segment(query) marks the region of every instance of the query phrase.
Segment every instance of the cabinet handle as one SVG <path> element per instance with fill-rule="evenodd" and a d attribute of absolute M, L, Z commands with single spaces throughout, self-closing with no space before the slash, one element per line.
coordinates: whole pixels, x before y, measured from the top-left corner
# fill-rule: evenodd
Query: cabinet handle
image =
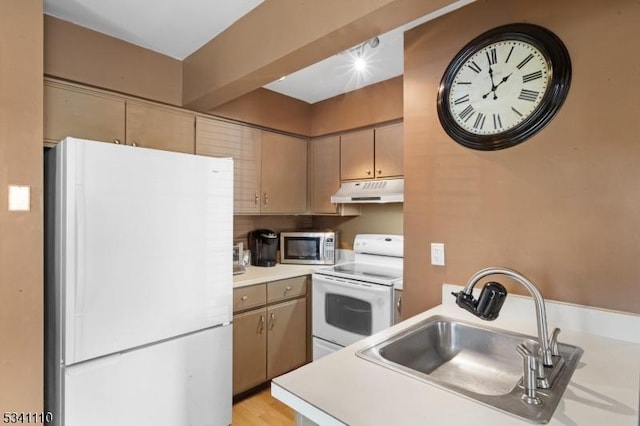
<path fill-rule="evenodd" d="M 131 146 L 136 147 L 137 147 L 137 146 L 136 142 L 132 142 L 131 145 Z"/>
<path fill-rule="evenodd" d="M 288 292 L 293 288 L 291 286 L 287 286 L 285 289 L 284 293 L 286 294 Z"/>
<path fill-rule="evenodd" d="M 241 297 L 241 300 L 244 301 L 248 300 L 248 296 L 246 295 L 245 295 Z"/>
<path fill-rule="evenodd" d="M 122 143 L 121 142 L 119 139 L 115 139 L 114 138 L 113 143 L 118 144 Z"/>
<path fill-rule="evenodd" d="M 257 193 L 254 193 L 254 205 L 258 205 L 259 203 L 259 197 Z"/>
<path fill-rule="evenodd" d="M 380 169 L 375 170 L 377 171 L 378 175 L 381 175 L 382 174 L 382 170 Z"/>
<path fill-rule="evenodd" d="M 398 313 L 402 314 L 402 296 L 400 296 L 399 298 L 398 296 L 398 300 L 396 305 Z"/>
<path fill-rule="evenodd" d="M 268 196 L 266 192 L 264 192 L 263 197 L 263 202 L 264 206 L 267 206 L 268 202 Z"/>
<path fill-rule="evenodd" d="M 276 318 L 274 313 L 271 313 L 270 316 L 270 324 L 269 326 L 270 330 L 273 330 L 275 323 Z"/>
<path fill-rule="evenodd" d="M 366 174 L 369 175 L 371 175 L 371 170 L 366 170 Z"/>
<path fill-rule="evenodd" d="M 265 319 L 264 315 L 261 315 L 259 320 L 258 329 L 259 334 L 263 334 L 264 328 Z"/>

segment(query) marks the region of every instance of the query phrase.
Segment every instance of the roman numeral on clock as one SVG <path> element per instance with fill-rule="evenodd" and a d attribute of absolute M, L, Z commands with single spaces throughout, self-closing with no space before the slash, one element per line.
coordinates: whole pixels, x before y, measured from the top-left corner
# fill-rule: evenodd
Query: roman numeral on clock
<path fill-rule="evenodd" d="M 533 57 L 533 54 L 530 54 L 518 64 L 517 67 L 519 69 L 523 68 Z"/>
<path fill-rule="evenodd" d="M 523 83 L 525 83 L 541 78 L 543 74 L 542 75 L 542 71 L 539 70 L 522 76 Z"/>
<path fill-rule="evenodd" d="M 517 99 L 533 102 L 538 98 L 539 92 L 526 89 L 523 89 Z"/>
<path fill-rule="evenodd" d="M 459 98 L 454 100 L 454 105 L 458 105 L 469 101 L 469 95 L 467 94 Z"/>
<path fill-rule="evenodd" d="M 483 113 L 478 113 L 478 114 L 474 123 L 473 127 L 476 129 L 482 129 L 484 125 L 486 117 Z"/>
<path fill-rule="evenodd" d="M 508 63 L 512 53 L 514 49 L 514 46 L 512 46 L 510 50 L 509 51 L 509 52 L 505 61 L 505 63 Z"/>
<path fill-rule="evenodd" d="M 502 128 L 502 124 L 501 119 L 499 114 L 494 113 L 493 116 L 493 121 L 494 129 L 498 129 Z"/>
<path fill-rule="evenodd" d="M 497 53 L 496 48 L 493 48 L 489 51 L 485 51 L 488 62 L 489 66 L 490 66 L 497 63 Z"/>
<path fill-rule="evenodd" d="M 459 117 L 466 122 L 474 113 L 474 108 L 470 105 L 468 105 L 464 110 L 460 112 Z"/>
<path fill-rule="evenodd" d="M 472 61 L 471 64 L 468 64 L 468 67 L 472 69 L 475 72 L 479 74 L 481 71 L 482 70 L 478 64 L 474 61 Z"/>

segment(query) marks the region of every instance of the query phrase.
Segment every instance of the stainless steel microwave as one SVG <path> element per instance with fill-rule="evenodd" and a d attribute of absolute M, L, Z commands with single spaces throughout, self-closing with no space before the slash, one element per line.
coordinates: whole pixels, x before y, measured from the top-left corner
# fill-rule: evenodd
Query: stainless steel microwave
<path fill-rule="evenodd" d="M 332 265 L 335 263 L 337 236 L 336 231 L 293 231 L 293 232 L 280 232 L 280 263 L 285 264 L 303 264 Z"/>

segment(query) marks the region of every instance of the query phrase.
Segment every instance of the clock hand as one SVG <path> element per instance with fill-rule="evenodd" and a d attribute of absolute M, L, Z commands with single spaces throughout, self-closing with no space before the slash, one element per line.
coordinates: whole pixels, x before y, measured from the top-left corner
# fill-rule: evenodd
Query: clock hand
<path fill-rule="evenodd" d="M 495 90 L 495 89 L 503 83 L 507 81 L 508 79 L 512 74 L 512 73 L 508 75 L 502 78 L 502 80 L 495 86 L 494 87 L 494 92 Z"/>
<path fill-rule="evenodd" d="M 493 98 L 495 100 L 499 99 L 497 97 L 496 89 L 502 84 L 507 81 L 512 74 L 512 73 L 502 78 L 502 80 L 496 85 L 494 84 L 493 79 L 493 74 L 490 68 L 490 73 L 492 82 L 492 86 L 491 90 L 482 96 L 483 99 L 487 99 L 486 98 L 489 94 L 493 92 L 494 95 Z"/>
<path fill-rule="evenodd" d="M 488 71 L 490 76 L 491 82 L 491 86 L 492 84 L 490 91 L 483 95 L 482 98 L 485 99 L 492 91 L 494 94 L 494 99 L 497 99 L 495 92 L 496 86 L 493 79 L 493 72 L 491 67 L 490 65 Z"/>

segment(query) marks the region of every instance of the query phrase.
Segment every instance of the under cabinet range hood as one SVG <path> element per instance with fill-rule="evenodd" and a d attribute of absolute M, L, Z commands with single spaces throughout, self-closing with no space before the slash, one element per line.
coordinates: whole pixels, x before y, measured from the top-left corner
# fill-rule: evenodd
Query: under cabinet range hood
<path fill-rule="evenodd" d="M 343 182 L 338 192 L 331 197 L 331 203 L 382 203 L 403 202 L 403 195 L 404 179 L 382 179 L 380 180 L 354 181 L 350 182 Z"/>

